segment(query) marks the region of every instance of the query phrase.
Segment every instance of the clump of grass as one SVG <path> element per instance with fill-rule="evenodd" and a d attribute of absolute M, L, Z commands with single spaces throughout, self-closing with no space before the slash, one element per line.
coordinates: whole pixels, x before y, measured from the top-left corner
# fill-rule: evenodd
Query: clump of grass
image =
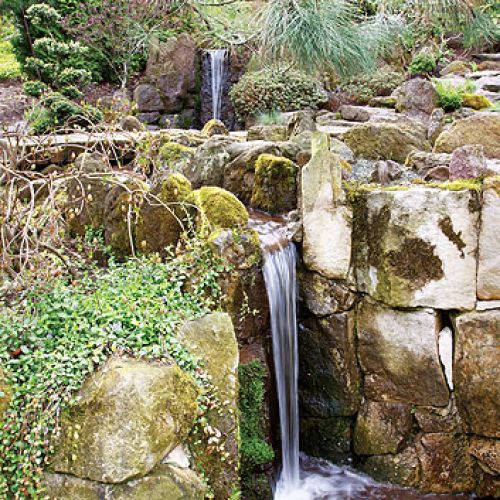
<path fill-rule="evenodd" d="M 473 82 L 467 81 L 462 85 L 454 85 L 453 83 L 437 79 L 433 82 L 438 95 L 438 105 L 447 112 L 451 112 L 462 108 L 463 102 L 463 96 L 466 94 L 471 94 L 475 92 L 475 86 Z"/>

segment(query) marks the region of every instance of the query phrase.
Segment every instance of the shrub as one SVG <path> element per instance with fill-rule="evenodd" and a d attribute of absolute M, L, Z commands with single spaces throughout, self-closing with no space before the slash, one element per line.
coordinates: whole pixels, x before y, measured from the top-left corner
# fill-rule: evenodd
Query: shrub
<path fill-rule="evenodd" d="M 25 94 L 34 97 L 39 97 L 48 90 L 48 86 L 44 83 L 40 81 L 26 81 L 23 86 L 23 90 Z"/>
<path fill-rule="evenodd" d="M 275 67 L 271 67 L 245 74 L 237 84 L 229 92 L 237 114 L 240 119 L 260 113 L 278 110 L 282 112 L 292 111 L 306 108 L 317 109 L 326 99 L 326 94 L 320 83 L 306 73 L 292 69 L 286 70 Z"/>
<path fill-rule="evenodd" d="M 72 101 L 61 93 L 52 92 L 43 96 L 41 100 L 28 112 L 26 118 L 32 129 L 35 134 L 45 134 L 60 129 L 68 127 L 75 128 L 89 128 L 97 124 L 103 120 L 102 113 L 97 109 L 86 104 L 78 104 Z"/>
<path fill-rule="evenodd" d="M 398 87 L 404 82 L 405 78 L 403 73 L 394 70 L 390 68 L 382 68 L 371 75 L 364 75 L 347 80 L 340 84 L 340 88 L 361 103 L 367 103 L 372 98 L 378 96 L 388 96 Z"/>
<path fill-rule="evenodd" d="M 413 58 L 409 66 L 409 71 L 412 76 L 419 75 L 431 74 L 435 71 L 437 66 L 437 62 L 435 56 L 431 53 L 427 51 L 423 51 L 416 54 Z"/>
<path fill-rule="evenodd" d="M 473 93 L 475 89 L 474 83 L 468 82 L 462 85 L 453 85 L 452 83 L 436 79 L 434 83 L 438 96 L 438 105 L 447 112 L 451 112 L 460 109 L 463 105 L 464 95 Z"/>

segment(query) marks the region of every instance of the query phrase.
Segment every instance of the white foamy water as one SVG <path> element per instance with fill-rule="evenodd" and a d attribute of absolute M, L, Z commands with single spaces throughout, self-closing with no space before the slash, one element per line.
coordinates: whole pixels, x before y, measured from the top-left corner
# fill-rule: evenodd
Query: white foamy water
<path fill-rule="evenodd" d="M 224 73 L 227 50 L 217 49 L 217 50 L 208 50 L 211 66 L 211 78 L 212 102 L 213 118 L 219 120 L 221 117 L 222 99 L 224 78 Z"/>

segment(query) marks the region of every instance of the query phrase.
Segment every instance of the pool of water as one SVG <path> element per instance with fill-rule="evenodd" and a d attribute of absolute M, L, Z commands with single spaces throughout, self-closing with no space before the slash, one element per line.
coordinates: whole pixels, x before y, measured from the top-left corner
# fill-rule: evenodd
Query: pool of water
<path fill-rule="evenodd" d="M 314 459 L 301 454 L 300 461 L 300 483 L 294 486 L 278 484 L 275 493 L 275 500 L 391 500 L 444 500 L 459 499 L 464 500 L 472 497 L 464 495 L 449 495 L 423 494 L 414 490 L 378 483 L 369 477 L 348 467 L 341 467 L 333 465 L 325 460 Z"/>

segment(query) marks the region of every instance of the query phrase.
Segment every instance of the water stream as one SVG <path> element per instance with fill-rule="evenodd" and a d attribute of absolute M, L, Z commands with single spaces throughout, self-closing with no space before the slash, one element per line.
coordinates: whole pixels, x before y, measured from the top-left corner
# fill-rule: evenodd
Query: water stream
<path fill-rule="evenodd" d="M 270 307 L 274 364 L 279 408 L 281 439 L 282 465 L 275 487 L 274 500 L 416 500 L 420 499 L 433 500 L 464 499 L 459 495 L 425 495 L 417 491 L 391 485 L 381 484 L 350 467 L 342 467 L 336 466 L 325 460 L 311 458 L 299 452 L 298 364 L 298 342 L 296 300 L 297 291 L 296 272 L 297 253 L 294 244 L 288 241 L 286 235 L 286 223 L 283 219 L 252 212 L 250 225 L 258 231 L 265 256 L 263 271 Z"/>
<path fill-rule="evenodd" d="M 208 50 L 208 56 L 210 60 L 211 74 L 212 105 L 212 117 L 217 120 L 221 120 L 222 99 L 225 69 L 228 50 L 222 49 L 215 49 L 213 50 Z"/>

